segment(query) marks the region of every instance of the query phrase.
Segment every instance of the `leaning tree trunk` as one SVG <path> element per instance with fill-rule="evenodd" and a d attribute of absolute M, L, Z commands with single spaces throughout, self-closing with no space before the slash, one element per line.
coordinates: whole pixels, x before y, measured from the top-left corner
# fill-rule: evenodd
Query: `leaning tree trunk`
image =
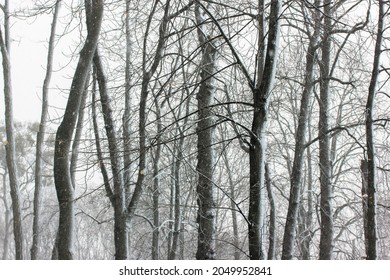
<path fill-rule="evenodd" d="M 310 39 L 306 55 L 306 63 L 304 87 L 301 100 L 301 104 L 297 130 L 295 138 L 295 145 L 293 166 L 290 178 L 290 192 L 289 203 L 284 233 L 283 242 L 282 259 L 292 259 L 293 255 L 295 239 L 296 226 L 298 222 L 298 216 L 302 183 L 304 158 L 305 152 L 305 145 L 309 112 L 310 110 L 310 101 L 313 93 L 314 77 L 314 68 L 320 29 L 319 27 L 320 15 L 317 9 L 315 21 L 314 33 Z M 320 6 L 320 1 L 317 0 L 315 4 L 316 8 Z"/>
<path fill-rule="evenodd" d="M 33 239 L 31 249 L 31 259 L 33 260 L 37 259 L 40 239 L 40 207 L 41 201 L 42 179 L 42 152 L 43 152 L 47 118 L 48 114 L 48 97 L 50 80 L 51 80 L 54 51 L 55 43 L 55 36 L 57 21 L 61 0 L 57 0 L 55 5 L 49 41 L 46 71 L 42 92 L 42 101 L 41 118 L 37 135 L 36 146 L 35 175 L 34 205 L 33 234 Z"/>
<path fill-rule="evenodd" d="M 98 50 L 96 49 L 93 60 L 96 73 L 96 78 L 99 86 L 100 98 L 108 144 L 111 166 L 113 180 L 114 224 L 115 255 L 115 259 L 120 260 L 128 259 L 128 247 L 127 220 L 126 206 L 123 173 L 123 169 L 120 152 L 118 138 L 116 134 L 115 126 L 110 103 L 110 99 L 108 95 L 106 78 L 100 56 Z"/>
<path fill-rule="evenodd" d="M 366 249 L 367 259 L 372 260 L 377 259 L 377 235 L 376 212 L 376 169 L 375 158 L 374 133 L 373 120 L 374 122 L 374 105 L 377 85 L 380 68 L 380 55 L 382 51 L 382 44 L 384 28 L 385 6 L 385 1 L 379 0 L 379 5 L 378 26 L 372 73 L 366 106 L 366 128 L 367 164 L 367 216 L 366 214 L 367 232 L 365 237 L 367 241 Z"/>
<path fill-rule="evenodd" d="M 269 235 L 267 259 L 272 261 L 275 257 L 276 237 L 276 209 L 274 196 L 272 187 L 272 183 L 268 164 L 266 164 L 265 167 L 265 176 L 267 192 L 270 210 L 269 227 Z"/>
<path fill-rule="evenodd" d="M 2 31 L 0 27 L 0 43 L 2 58 L 4 85 L 5 118 L 6 136 L 7 140 L 5 141 L 6 157 L 10 187 L 10 191 L 12 203 L 13 217 L 13 225 L 15 245 L 15 258 L 19 260 L 23 259 L 23 240 L 22 217 L 20 203 L 19 186 L 16 161 L 15 141 L 14 130 L 13 103 L 11 80 L 10 44 L 9 31 L 10 26 L 9 25 L 9 1 L 6 0 L 3 7 L 4 17 L 4 39 Z"/>
<path fill-rule="evenodd" d="M 63 119 L 57 130 L 55 143 L 54 162 L 54 176 L 57 195 L 60 210 L 59 215 L 58 246 L 58 259 L 73 259 L 74 212 L 74 190 L 71 179 L 69 161 L 70 163 L 70 150 L 72 138 L 76 123 L 81 100 L 94 53 L 97 45 L 103 14 L 103 0 L 96 0 L 92 3 L 90 0 L 85 0 L 85 4 L 87 12 L 87 24 L 88 34 L 84 46 L 81 51 L 79 61 L 73 79 Z"/>

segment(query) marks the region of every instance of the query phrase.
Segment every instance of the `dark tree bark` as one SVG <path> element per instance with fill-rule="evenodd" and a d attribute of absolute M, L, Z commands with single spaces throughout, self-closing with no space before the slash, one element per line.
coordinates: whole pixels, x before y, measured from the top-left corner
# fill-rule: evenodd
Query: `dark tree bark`
<path fill-rule="evenodd" d="M 58 244 L 58 255 L 59 259 L 73 259 L 74 211 L 74 191 L 70 174 L 70 150 L 73 133 L 75 129 L 79 109 L 87 78 L 98 41 L 103 14 L 103 0 L 95 0 L 92 4 L 89 0 L 85 0 L 85 4 L 87 12 L 87 25 L 88 33 L 85 44 L 80 53 L 79 59 L 72 83 L 63 119 L 56 133 L 54 161 L 54 176 L 57 195 L 60 210 L 59 217 Z"/>
<path fill-rule="evenodd" d="M 127 222 L 127 217 L 123 173 L 123 169 L 120 152 L 118 138 L 116 134 L 114 120 L 112 115 L 112 111 L 107 90 L 106 79 L 98 50 L 97 48 L 93 59 L 97 82 L 98 82 L 104 122 L 108 143 L 113 180 L 114 222 L 115 259 L 120 260 L 128 259 L 128 245 Z"/>
<path fill-rule="evenodd" d="M 385 1 L 379 0 L 379 6 L 378 23 L 373 66 L 370 83 L 368 91 L 368 96 L 366 106 L 366 127 L 367 169 L 367 224 L 366 228 L 367 232 L 365 237 L 367 242 L 366 251 L 367 259 L 374 260 L 377 258 L 377 235 L 376 212 L 376 165 L 375 160 L 376 156 L 374 138 L 374 112 L 376 91 L 380 67 L 380 57 L 382 50 L 382 45 L 384 28 L 385 6 Z"/>
<path fill-rule="evenodd" d="M 4 13 L 4 38 L 1 27 L 0 30 L 0 45 L 2 57 L 3 74 L 4 84 L 5 119 L 6 136 L 7 138 L 5 142 L 6 154 L 6 159 L 9 179 L 12 204 L 13 218 L 13 224 L 15 247 L 15 259 L 20 260 L 24 259 L 23 238 L 22 215 L 21 211 L 19 190 L 18 173 L 16 162 L 14 127 L 13 104 L 12 84 L 11 77 L 10 45 L 10 25 L 9 20 L 10 16 L 9 11 L 9 1 L 5 0 L 5 4 L 2 8 Z"/>
<path fill-rule="evenodd" d="M 125 21 L 126 47 L 125 75 L 125 109 L 123 117 L 123 142 L 124 152 L 123 156 L 124 166 L 124 175 L 125 192 L 126 200 L 128 200 L 131 194 L 130 188 L 131 174 L 131 164 L 132 162 L 130 153 L 131 149 L 131 138 L 132 134 L 131 121 L 131 105 L 132 101 L 131 94 L 131 88 L 132 86 L 131 81 L 132 77 L 131 58 L 132 60 L 131 51 L 132 46 L 131 33 L 130 18 L 131 12 L 131 0 L 125 0 L 125 14 L 126 12 Z"/>
<path fill-rule="evenodd" d="M 70 167 L 71 179 L 73 187 L 76 188 L 76 179 L 77 167 L 79 156 L 79 148 L 81 141 L 82 134 L 84 125 L 85 105 L 87 100 L 88 92 L 88 88 L 89 78 L 87 78 L 86 84 L 80 104 L 78 115 L 78 118 L 73 141 L 71 151 L 71 158 Z M 90 76 L 89 74 L 88 77 Z"/>
<path fill-rule="evenodd" d="M 268 250 L 267 259 L 272 261 L 275 257 L 276 241 L 276 209 L 274 196 L 272 188 L 272 183 L 268 164 L 266 164 L 265 169 L 265 176 L 267 192 L 270 210 L 269 227 L 269 233 Z"/>
<path fill-rule="evenodd" d="M 329 76 L 330 72 L 331 37 L 332 25 L 332 4 L 331 0 L 324 0 L 323 7 L 324 23 L 323 21 L 324 33 L 324 38 L 321 47 L 322 56 L 320 62 L 320 84 L 319 115 L 319 156 L 320 178 L 320 190 L 321 194 L 320 203 L 321 229 L 319 260 L 332 259 L 333 247 L 333 234 L 334 230 L 333 225 L 332 195 L 332 177 L 331 179 L 332 166 L 330 154 L 330 136 L 328 132 L 330 128 L 329 124 L 330 94 L 329 86 L 330 82 Z"/>
<path fill-rule="evenodd" d="M 264 227 L 265 223 L 264 219 L 265 189 L 266 138 L 266 127 L 268 112 L 268 106 L 274 79 L 276 67 L 278 46 L 278 39 L 280 30 L 279 23 L 279 18 L 281 6 L 281 1 L 277 0 L 271 1 L 271 9 L 269 19 L 268 41 L 265 55 L 264 66 L 259 65 L 262 76 L 256 87 L 252 88 L 254 100 L 254 109 L 252 125 L 249 156 L 250 166 L 250 194 L 248 219 L 249 223 L 248 233 L 249 253 L 251 259 L 265 259 L 264 246 Z M 264 0 L 260 2 L 264 7 Z"/>
<path fill-rule="evenodd" d="M 160 172 L 160 167 L 159 167 L 161 155 L 161 145 L 162 147 L 161 139 L 162 127 L 160 106 L 156 97 L 154 101 L 155 105 L 157 124 L 157 134 L 156 149 L 153 158 L 153 196 L 152 194 L 153 200 L 153 223 L 154 229 L 153 227 L 152 244 L 152 260 L 159 260 L 160 240 L 160 208 L 159 210 L 160 202 L 160 178 L 159 180 Z"/>
<path fill-rule="evenodd" d="M 198 174 L 197 195 L 198 211 L 197 215 L 198 231 L 198 246 L 196 254 L 196 259 L 206 259 L 210 260 L 215 259 L 215 246 L 216 214 L 214 196 L 214 146 L 214 127 L 213 114 L 210 107 L 213 103 L 215 89 L 213 85 L 214 81 L 213 76 L 215 72 L 216 62 L 216 50 L 204 25 L 204 17 L 199 5 L 195 3 L 195 15 L 198 28 L 198 39 L 201 46 L 202 54 L 200 80 L 200 87 L 197 94 L 198 114 L 197 139 L 197 159 L 198 161 L 196 170 Z"/>
<path fill-rule="evenodd" d="M 368 199 L 367 186 L 368 178 L 367 165 L 367 161 L 365 160 L 361 160 L 360 169 L 360 170 L 362 174 L 362 188 L 361 192 L 362 196 L 362 215 L 363 219 L 364 239 L 364 243 L 366 252 L 370 251 L 369 250 L 369 239 L 368 241 L 369 234 L 367 214 L 368 212 Z"/>
<path fill-rule="evenodd" d="M 112 191 L 112 189 L 110 185 L 110 180 L 107 169 L 105 164 L 101 147 L 101 142 L 99 132 L 99 128 L 97 118 L 96 105 L 97 101 L 96 100 L 97 89 L 96 73 L 93 73 L 92 94 L 92 105 L 91 103 L 92 111 L 92 119 L 94 132 L 94 136 L 96 148 L 96 152 L 99 164 L 99 166 L 103 179 L 106 195 L 109 199 L 112 206 L 114 207 L 115 202 L 114 199 L 114 195 Z"/>
<path fill-rule="evenodd" d="M 40 214 L 41 200 L 42 178 L 42 154 L 44 146 L 44 141 L 45 137 L 49 103 L 48 102 L 49 85 L 51 80 L 53 59 L 54 53 L 56 28 L 58 15 L 61 4 L 61 0 L 57 0 L 55 5 L 48 47 L 48 51 L 46 71 L 42 92 L 42 103 L 41 116 L 38 133 L 37 132 L 36 149 L 35 172 L 34 208 L 33 233 L 33 239 L 31 249 L 31 259 L 34 260 L 38 258 L 38 254 L 40 238 Z"/>

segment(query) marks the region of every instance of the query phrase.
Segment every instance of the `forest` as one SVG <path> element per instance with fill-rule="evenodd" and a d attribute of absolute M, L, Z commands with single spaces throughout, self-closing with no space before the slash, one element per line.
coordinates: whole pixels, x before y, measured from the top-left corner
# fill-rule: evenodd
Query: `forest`
<path fill-rule="evenodd" d="M 0 255 L 2 260 L 127 260 L 261 260 L 363 260 L 390 259 L 390 90 L 390 1 L 386 0 L 149 0 L 56 0 L 18 1 L 0 0 L 1 99 L 0 134 Z M 38 92 L 23 92 L 39 96 L 39 120 L 21 121 L 15 115 L 20 99 L 15 98 L 17 87 L 25 81 L 14 78 L 16 57 L 12 54 L 18 43 L 17 24 L 34 24 L 41 21 L 45 22 L 39 32 L 44 38 L 40 43 L 46 57 L 37 63 L 32 52 L 20 68 L 24 77 L 35 77 L 26 65 L 34 63 L 41 65 L 42 77 Z"/>

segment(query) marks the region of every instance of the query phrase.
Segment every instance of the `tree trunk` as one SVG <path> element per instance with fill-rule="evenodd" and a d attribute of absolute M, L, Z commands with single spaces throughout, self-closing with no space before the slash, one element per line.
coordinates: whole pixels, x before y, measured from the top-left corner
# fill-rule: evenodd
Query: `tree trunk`
<path fill-rule="evenodd" d="M 127 219 L 125 195 L 123 176 L 123 169 L 120 152 L 118 145 L 118 143 L 112 111 L 107 90 L 106 79 L 98 50 L 96 48 L 93 60 L 96 73 L 96 78 L 99 86 L 100 98 L 108 144 L 112 173 L 113 181 L 114 221 L 115 258 L 115 260 L 123 260 L 128 258 L 128 244 L 127 223 Z"/>
<path fill-rule="evenodd" d="M 321 47 L 322 57 L 320 63 L 320 72 L 321 76 L 320 83 L 319 118 L 319 156 L 320 178 L 320 189 L 321 195 L 320 202 L 321 230 L 319 260 L 332 259 L 333 243 L 333 231 L 332 190 L 331 174 L 332 170 L 332 166 L 330 154 L 330 145 L 329 124 L 330 94 L 329 86 L 330 82 L 329 76 L 330 72 L 331 35 L 332 13 L 331 14 L 332 4 L 331 0 L 325 0 L 323 5 L 324 21 L 324 38 Z"/>
<path fill-rule="evenodd" d="M 4 86 L 5 118 L 6 136 L 7 138 L 5 142 L 7 167 L 10 185 L 10 191 L 12 203 L 13 219 L 13 225 L 15 245 L 15 259 L 20 260 L 24 259 L 23 239 L 22 216 L 20 204 L 20 200 L 18 176 L 16 161 L 14 127 L 13 104 L 11 73 L 10 48 L 9 27 L 9 1 L 5 0 L 5 3 L 3 7 L 4 17 L 4 39 L 2 31 L 0 27 L 0 45 L 1 49 L 3 70 Z"/>
<path fill-rule="evenodd" d="M 131 49 L 132 45 L 131 36 L 130 16 L 131 10 L 131 0 L 125 0 L 126 9 L 125 11 L 126 15 L 125 19 L 126 49 L 125 72 L 125 108 L 123 118 L 123 142 L 124 152 L 123 156 L 124 166 L 124 181 L 126 202 L 128 200 L 131 194 L 130 186 L 131 178 L 131 157 L 130 153 L 131 149 L 131 138 L 132 134 L 131 123 L 131 111 L 132 107 L 131 88 L 132 69 L 131 68 Z"/>
<path fill-rule="evenodd" d="M 75 189 L 76 187 L 76 180 L 77 166 L 79 155 L 79 147 L 81 142 L 81 138 L 83 130 L 84 124 L 85 106 L 88 94 L 88 90 L 89 76 L 91 75 L 88 75 L 84 91 L 82 94 L 83 95 L 81 100 L 78 114 L 78 118 L 76 127 L 73 141 L 71 150 L 71 154 L 70 171 L 72 184 Z"/>
<path fill-rule="evenodd" d="M 266 128 L 268 112 L 268 106 L 274 79 L 276 68 L 278 45 L 278 40 L 280 31 L 279 20 L 281 5 L 281 0 L 273 0 L 271 3 L 271 9 L 269 19 L 268 41 L 264 65 L 261 69 L 262 75 L 261 80 L 258 80 L 258 86 L 253 88 L 254 108 L 253 119 L 252 124 L 249 156 L 250 168 L 250 194 L 248 220 L 249 221 L 248 230 L 249 253 L 250 259 L 265 259 L 264 246 L 264 235 L 265 217 L 264 213 L 265 201 L 265 183 L 266 142 Z"/>
<path fill-rule="evenodd" d="M 269 235 L 268 250 L 267 259 L 272 261 L 275 257 L 276 229 L 276 209 L 273 191 L 272 188 L 272 183 L 268 164 L 266 164 L 265 167 L 265 176 L 267 192 L 270 210 L 269 227 Z"/>
<path fill-rule="evenodd" d="M 376 211 L 376 172 L 374 136 L 374 127 L 373 127 L 376 90 L 380 68 L 380 55 L 382 51 L 382 44 L 384 28 L 385 6 L 385 1 L 379 0 L 379 8 L 377 36 L 376 40 L 373 66 L 370 84 L 369 86 L 368 95 L 366 106 L 366 133 L 367 159 L 367 233 L 366 237 L 367 243 L 366 251 L 367 259 L 374 260 L 377 258 L 377 234 Z"/>
<path fill-rule="evenodd" d="M 305 260 L 310 260 L 311 256 L 310 251 L 310 246 L 312 241 L 313 235 L 313 229 L 312 231 L 313 223 L 313 191 L 312 164 L 311 151 L 310 146 L 307 149 L 307 164 L 308 168 L 307 175 L 307 206 L 306 217 L 305 222 L 306 220 L 305 228 L 306 232 L 304 238 L 302 242 L 302 246 L 305 250 L 302 250 L 302 258 Z M 311 138 L 311 133 L 309 131 L 309 142 Z"/>
<path fill-rule="evenodd" d="M 210 107 L 212 105 L 215 91 L 213 84 L 214 80 L 213 76 L 215 72 L 216 62 L 216 50 L 212 42 L 208 40 L 211 36 L 205 35 L 209 33 L 204 25 L 204 17 L 199 5 L 195 4 L 195 15 L 198 28 L 198 37 L 202 52 L 200 82 L 200 87 L 197 94 L 198 114 L 197 139 L 197 159 L 198 161 L 196 170 L 198 174 L 197 194 L 198 214 L 197 212 L 198 234 L 198 246 L 196 254 L 196 259 L 206 259 L 210 260 L 215 259 L 215 241 L 216 219 L 214 185 L 214 127 L 213 114 Z"/>
<path fill-rule="evenodd" d="M 73 79 L 63 119 L 56 133 L 54 160 L 54 176 L 57 195 L 60 210 L 59 215 L 58 248 L 58 255 L 59 259 L 73 259 L 74 212 L 74 191 L 70 175 L 70 168 L 69 164 L 70 160 L 70 150 L 72 138 L 76 123 L 81 100 L 94 53 L 97 45 L 103 14 L 103 0 L 95 0 L 93 4 L 90 1 L 86 0 L 85 4 L 87 11 L 87 25 L 88 33 L 84 47 L 81 51 L 79 61 Z"/>
<path fill-rule="evenodd" d="M 363 220 L 364 238 L 364 242 L 366 254 L 369 250 L 369 241 L 368 239 L 369 235 L 367 214 L 368 212 L 368 199 L 367 186 L 368 178 L 367 161 L 365 160 L 361 160 L 360 170 L 362 174 L 362 188 L 361 192 L 362 196 L 362 216 Z"/>
<path fill-rule="evenodd" d="M 157 98 L 155 98 L 155 105 L 157 125 L 157 136 L 156 149 L 153 160 L 153 193 L 152 198 L 153 196 L 153 223 L 154 229 L 153 227 L 152 250 L 152 260 L 159 260 L 159 250 L 160 244 L 159 240 L 160 232 L 160 212 L 159 208 L 160 188 L 160 182 L 159 178 L 160 172 L 159 167 L 159 163 L 161 155 L 161 138 L 162 128 L 160 108 L 158 102 Z"/>
<path fill-rule="evenodd" d="M 40 238 L 40 207 L 41 201 L 42 179 L 42 152 L 44 147 L 44 143 L 48 110 L 48 99 L 49 87 L 52 73 L 53 55 L 54 57 L 55 37 L 58 14 L 61 4 L 61 0 L 57 0 L 55 5 L 48 47 L 48 51 L 46 71 L 42 92 L 42 103 L 41 116 L 38 133 L 37 132 L 36 148 L 35 171 L 35 179 L 34 202 L 33 238 L 31 249 L 31 259 L 35 261 L 38 257 L 38 254 Z"/>
<path fill-rule="evenodd" d="M 288 260 L 292 259 L 293 255 L 295 240 L 295 234 L 298 216 L 302 183 L 304 158 L 305 152 L 305 145 L 310 107 L 310 101 L 313 94 L 314 70 L 320 28 L 319 27 L 320 16 L 317 11 L 315 20 L 314 33 L 310 40 L 306 55 L 306 68 L 304 86 L 302 95 L 300 111 L 295 139 L 294 160 L 290 180 L 290 192 L 289 203 L 284 233 L 283 242 L 282 259 Z M 315 6 L 320 7 L 320 1 L 317 0 Z"/>
<path fill-rule="evenodd" d="M 4 214 L 4 225 L 5 223 L 4 230 L 4 237 L 2 245 L 3 245 L 3 249 L 2 260 L 6 260 L 8 256 L 9 247 L 10 239 L 10 230 L 11 224 L 10 226 L 11 220 L 11 216 L 8 203 L 7 196 L 7 182 L 6 184 L 7 176 L 7 171 L 6 169 L 4 174 L 0 174 L 2 175 L 3 194 L 1 197 L 4 203 L 4 209 L 5 207 Z"/>
<path fill-rule="evenodd" d="M 112 189 L 110 185 L 110 180 L 107 169 L 104 163 L 104 160 L 101 147 L 101 142 L 99 134 L 99 128 L 97 119 L 96 106 L 97 101 L 96 100 L 96 73 L 93 73 L 92 94 L 92 105 L 91 105 L 93 128 L 94 132 L 94 136 L 96 148 L 96 152 L 99 164 L 99 167 L 103 178 L 103 182 L 106 194 L 106 195 L 109 199 L 112 206 L 113 208 L 115 204 L 114 195 Z"/>

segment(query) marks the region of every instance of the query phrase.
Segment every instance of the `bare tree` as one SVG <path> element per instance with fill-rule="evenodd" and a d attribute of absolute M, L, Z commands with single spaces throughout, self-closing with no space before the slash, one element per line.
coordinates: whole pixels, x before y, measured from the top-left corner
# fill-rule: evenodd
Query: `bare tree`
<path fill-rule="evenodd" d="M 71 180 L 70 173 L 70 154 L 69 156 L 73 133 L 75 128 L 80 105 L 86 82 L 97 44 L 103 15 L 104 0 L 97 0 L 92 4 L 89 0 L 85 0 L 85 5 L 87 12 L 87 24 L 88 34 L 83 48 L 80 53 L 80 57 L 73 79 L 63 119 L 56 133 L 54 161 L 54 173 L 55 183 L 60 210 L 58 238 L 58 255 L 59 259 L 73 259 L 74 211 L 74 187 Z"/>
<path fill-rule="evenodd" d="M 131 222 L 131 220 L 134 216 L 136 209 L 138 203 L 143 190 L 143 182 L 145 177 L 147 153 L 146 133 L 147 111 L 146 113 L 147 105 L 147 100 L 149 93 L 149 85 L 152 77 L 156 71 L 161 61 L 167 38 L 166 36 L 169 20 L 170 0 L 167 0 L 165 4 L 163 18 L 160 25 L 159 32 L 159 36 L 155 54 L 152 60 L 151 65 L 148 70 L 148 64 L 147 66 L 148 59 L 146 51 L 151 22 L 155 13 L 159 1 L 156 1 L 153 5 L 153 7 L 148 19 L 143 45 L 142 75 L 139 116 L 139 153 L 138 176 L 135 188 L 130 201 L 127 207 L 128 221 Z"/>
<path fill-rule="evenodd" d="M 305 145 L 310 107 L 310 99 L 313 94 L 314 78 L 314 68 L 316 60 L 320 31 L 320 24 L 321 16 L 319 8 L 321 1 L 317 0 L 314 4 L 315 8 L 313 14 L 314 19 L 313 34 L 311 34 L 310 29 L 309 22 L 306 23 L 309 35 L 309 45 L 306 54 L 306 64 L 304 86 L 301 100 L 301 104 L 295 142 L 294 158 L 290 180 L 290 191 L 289 204 L 284 232 L 283 245 L 282 259 L 292 259 L 296 228 L 298 220 L 298 214 L 302 184 L 304 158 L 306 145 Z"/>
<path fill-rule="evenodd" d="M 366 162 L 367 160 L 366 167 L 367 172 L 366 179 L 366 192 L 367 196 L 366 201 L 367 201 L 366 216 L 366 249 L 367 259 L 373 260 L 377 258 L 377 240 L 376 207 L 376 192 L 377 186 L 376 177 L 376 162 L 375 164 L 376 157 L 374 137 L 374 116 L 375 98 L 377 90 L 377 86 L 380 69 L 380 58 L 382 51 L 382 45 L 384 28 L 384 18 L 386 14 L 385 9 L 385 1 L 379 0 L 378 2 L 379 6 L 378 23 L 375 46 L 373 65 L 366 106 L 366 119 L 365 123 L 366 127 Z"/>
<path fill-rule="evenodd" d="M 330 128 L 329 122 L 330 120 L 329 114 L 330 108 L 330 91 L 329 89 L 330 81 L 329 77 L 330 73 L 331 39 L 332 23 L 332 2 L 329 0 L 324 0 L 323 7 L 324 21 L 323 25 L 324 31 L 324 38 L 322 42 L 321 49 L 322 56 L 320 62 L 320 91 L 319 106 L 320 110 L 319 125 L 319 153 L 320 179 L 321 197 L 320 202 L 321 224 L 320 253 L 319 259 L 332 259 L 333 243 L 333 234 L 334 230 L 333 225 L 332 200 L 332 165 L 330 155 L 330 136 L 328 132 Z"/>
<path fill-rule="evenodd" d="M 198 246 L 196 256 L 197 259 L 215 259 L 215 233 L 216 227 L 215 222 L 216 216 L 214 196 L 214 153 L 213 149 L 214 137 L 214 127 L 213 114 L 211 108 L 214 96 L 214 80 L 213 76 L 216 71 L 216 48 L 211 40 L 212 36 L 206 29 L 205 22 L 205 12 L 201 8 L 199 4 L 195 4 L 195 11 L 196 21 L 198 28 L 198 39 L 202 50 L 200 82 L 200 87 L 197 94 L 198 110 L 198 120 L 197 134 L 198 138 L 197 145 L 197 157 L 198 161 L 197 166 L 198 178 L 197 191 L 198 215 L 197 213 L 198 231 Z"/>
<path fill-rule="evenodd" d="M 251 259 L 265 259 L 264 246 L 264 227 L 265 223 L 264 219 L 265 195 L 265 174 L 266 152 L 266 128 L 268 113 L 268 108 L 275 75 L 278 51 L 278 41 L 280 29 L 280 14 L 282 3 L 280 0 L 272 0 L 271 5 L 268 26 L 269 26 L 265 56 L 264 65 L 261 64 L 262 59 L 258 59 L 258 72 L 262 75 L 258 79 L 256 85 L 252 84 L 252 88 L 254 101 L 254 109 L 251 133 L 250 149 L 249 153 L 250 165 L 250 194 L 248 221 L 249 221 L 248 237 L 249 247 L 249 254 Z M 264 15 L 264 1 L 259 1 L 259 13 Z M 266 22 L 260 22 L 260 26 L 264 26 Z M 258 40 L 263 40 L 263 37 L 259 37 Z M 261 21 L 262 17 L 258 18 Z"/>
<path fill-rule="evenodd" d="M 11 72 L 10 49 L 10 24 L 9 1 L 5 0 L 4 5 L 0 6 L 4 14 L 4 35 L 1 27 L 0 30 L 0 45 L 2 57 L 4 88 L 5 115 L 6 137 L 6 154 L 8 173 L 10 185 L 10 191 L 12 200 L 13 220 L 13 225 L 15 244 L 15 255 L 16 259 L 20 260 L 24 258 L 23 247 L 23 235 L 22 218 L 19 189 L 18 174 L 16 163 L 15 141 L 14 130 L 13 99 L 12 91 Z"/>
<path fill-rule="evenodd" d="M 48 114 L 49 98 L 49 87 L 51 79 L 55 44 L 55 37 L 58 15 L 61 4 L 61 0 L 57 0 L 55 5 L 48 46 L 48 50 L 46 72 L 42 90 L 42 101 L 41 118 L 37 135 L 36 146 L 35 180 L 34 203 L 34 211 L 33 234 L 33 240 L 31 248 L 31 259 L 35 260 L 38 256 L 40 237 L 40 213 L 41 201 L 42 179 L 42 152 L 44 145 Z"/>

